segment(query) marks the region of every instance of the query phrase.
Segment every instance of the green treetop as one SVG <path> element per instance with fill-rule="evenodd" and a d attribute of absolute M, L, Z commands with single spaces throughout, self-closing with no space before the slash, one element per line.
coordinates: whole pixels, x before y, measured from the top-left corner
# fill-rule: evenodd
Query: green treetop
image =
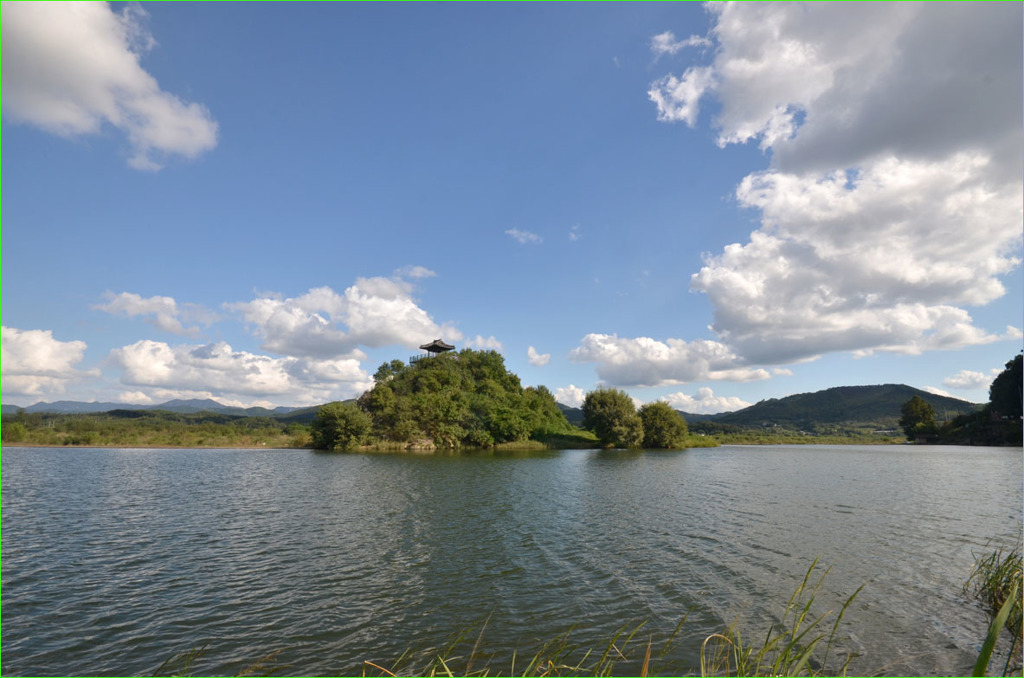
<path fill-rule="evenodd" d="M 582 407 L 584 427 L 593 431 L 604 445 L 622 448 L 640 448 L 644 440 L 644 431 L 642 422 L 629 395 L 619 389 L 601 389 L 587 393 Z"/>
<path fill-rule="evenodd" d="M 913 440 L 920 436 L 934 435 L 938 430 L 935 418 L 935 411 L 932 405 L 919 396 L 914 396 L 901 407 L 901 418 L 898 423 L 903 430 L 908 440 Z"/>
<path fill-rule="evenodd" d="M 649 448 L 678 449 L 686 446 L 686 442 L 689 435 L 688 429 L 685 419 L 667 403 L 660 401 L 644 404 L 639 411 L 639 416 L 642 422 L 644 435 L 643 440 L 643 448 Z"/>

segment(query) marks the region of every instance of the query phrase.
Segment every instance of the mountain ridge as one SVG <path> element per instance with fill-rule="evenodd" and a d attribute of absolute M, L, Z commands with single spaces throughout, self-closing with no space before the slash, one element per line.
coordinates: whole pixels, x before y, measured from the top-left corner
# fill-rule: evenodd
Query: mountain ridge
<path fill-rule="evenodd" d="M 781 398 L 769 398 L 739 410 L 712 414 L 700 414 L 677 410 L 690 425 L 706 423 L 729 425 L 741 428 L 762 428 L 766 426 L 780 426 L 796 430 L 811 429 L 821 425 L 858 424 L 863 425 L 895 426 L 901 414 L 900 409 L 903 403 L 915 396 L 921 397 L 932 405 L 941 417 L 946 413 L 951 416 L 976 411 L 983 405 L 959 399 L 940 395 L 902 384 L 883 384 L 833 387 L 813 392 L 795 394 Z M 582 422 L 582 410 L 559 403 L 567 419 L 576 426 Z"/>

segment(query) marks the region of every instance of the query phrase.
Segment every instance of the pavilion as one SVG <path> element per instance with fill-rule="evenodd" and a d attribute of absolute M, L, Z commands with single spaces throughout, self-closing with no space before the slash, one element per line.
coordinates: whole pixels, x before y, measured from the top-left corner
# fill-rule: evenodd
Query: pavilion
<path fill-rule="evenodd" d="M 454 350 L 454 346 L 446 343 L 441 339 L 435 339 L 435 340 L 419 347 L 419 348 L 427 353 L 410 358 L 410 363 L 411 363 L 424 358 L 431 357 L 442 354 L 448 351 Z"/>

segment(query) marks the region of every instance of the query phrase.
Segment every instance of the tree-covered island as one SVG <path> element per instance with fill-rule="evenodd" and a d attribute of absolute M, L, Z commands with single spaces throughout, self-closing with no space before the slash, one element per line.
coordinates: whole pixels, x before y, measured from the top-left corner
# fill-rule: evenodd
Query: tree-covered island
<path fill-rule="evenodd" d="M 319 449 L 354 449 L 362 446 L 387 449 L 421 449 L 536 445 L 568 447 L 587 446 L 640 447 L 646 442 L 643 424 L 630 397 L 619 391 L 598 390 L 587 396 L 595 405 L 584 431 L 569 423 L 546 386 L 523 387 L 518 376 L 508 371 L 501 355 L 494 351 L 465 349 L 422 358 L 408 364 L 396 359 L 381 365 L 374 376 L 374 386 L 354 402 L 332 402 L 320 408 L 312 424 L 312 444 Z M 653 436 L 649 438 L 653 447 L 687 447 L 688 437 L 684 418 L 666 405 L 661 420 L 650 419 Z M 608 407 L 600 410 L 595 404 L 607 400 Z M 665 426 L 671 433 L 660 433 Z"/>

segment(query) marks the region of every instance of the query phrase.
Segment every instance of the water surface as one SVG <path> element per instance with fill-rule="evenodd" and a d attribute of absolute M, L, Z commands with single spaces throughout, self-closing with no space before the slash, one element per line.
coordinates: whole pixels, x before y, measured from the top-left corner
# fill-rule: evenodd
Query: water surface
<path fill-rule="evenodd" d="M 859 585 L 866 585 L 844 619 L 844 648 L 864 654 L 852 666 L 853 673 L 969 674 L 988 620 L 960 591 L 977 551 L 1018 542 L 1022 522 L 1021 451 L 1010 447 L 720 447 L 671 452 L 578 451 L 460 456 L 324 454 L 300 450 L 130 450 L 6 448 L 2 455 L 2 671 L 4 675 L 149 674 L 174 653 L 210 643 L 196 673 L 233 673 L 275 648 L 290 674 L 353 674 L 366 659 L 388 664 L 405 650 L 440 646 L 463 628 L 486 625 L 485 644 L 505 673 L 513 647 L 530 648 L 572 628 L 575 643 L 602 648 L 621 625 L 648 620 L 648 631 L 666 636 L 688 609 L 691 613 L 671 657 L 676 668 L 697 666 L 700 640 L 739 619 L 749 638 L 764 633 L 815 558 L 832 567 L 818 601 L 836 610 Z"/>

